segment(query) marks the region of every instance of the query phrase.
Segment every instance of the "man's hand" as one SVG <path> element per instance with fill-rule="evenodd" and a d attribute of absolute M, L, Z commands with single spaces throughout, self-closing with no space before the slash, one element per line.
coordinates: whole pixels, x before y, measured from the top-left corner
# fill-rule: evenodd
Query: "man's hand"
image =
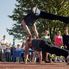
<path fill-rule="evenodd" d="M 7 46 L 8 46 L 8 43 L 4 44 Z"/>
<path fill-rule="evenodd" d="M 1 41 L 1 45 L 3 45 L 7 46 L 9 44 L 7 43 L 2 43 Z"/>
<path fill-rule="evenodd" d="M 67 49 L 67 47 L 68 46 L 64 45 L 64 48 Z"/>
<path fill-rule="evenodd" d="M 61 45 L 58 45 L 58 47 L 61 47 Z"/>

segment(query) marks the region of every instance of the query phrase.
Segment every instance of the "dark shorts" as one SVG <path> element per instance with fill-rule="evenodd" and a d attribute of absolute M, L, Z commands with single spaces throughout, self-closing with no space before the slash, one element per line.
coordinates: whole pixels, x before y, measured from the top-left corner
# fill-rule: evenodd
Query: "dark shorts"
<path fill-rule="evenodd" d="M 36 16 L 32 14 L 31 15 L 31 11 L 29 14 L 25 16 L 22 20 L 24 19 L 24 20 L 26 24 L 26 25 L 31 26 L 34 24 L 36 19 L 38 19 L 38 16 Z"/>

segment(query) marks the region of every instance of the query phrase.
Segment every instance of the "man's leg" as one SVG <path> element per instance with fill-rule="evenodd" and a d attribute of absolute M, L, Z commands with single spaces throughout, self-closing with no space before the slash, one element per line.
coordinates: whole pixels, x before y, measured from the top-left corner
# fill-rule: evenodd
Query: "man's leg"
<path fill-rule="evenodd" d="M 61 55 L 65 57 L 67 59 L 65 59 L 67 64 L 69 65 L 69 51 L 67 50 L 55 47 L 51 42 L 47 41 L 45 41 L 47 42 L 42 44 L 42 42 L 39 47 L 43 50 L 52 54 L 56 54 L 57 56 L 61 56 Z"/>
<path fill-rule="evenodd" d="M 52 14 L 42 11 L 41 12 L 40 17 L 44 19 L 57 20 L 59 20 L 68 24 L 69 22 L 69 18 L 65 17 Z"/>
<path fill-rule="evenodd" d="M 1 54 L 2 57 L 1 58 L 4 63 L 5 57 L 5 51 L 6 50 L 2 49 L 2 56 Z"/>
<path fill-rule="evenodd" d="M 68 55 L 68 50 L 63 49 L 55 47 L 51 42 L 47 41 L 45 43 L 44 42 L 42 46 L 40 43 L 40 49 L 41 47 L 43 51 L 44 50 L 46 52 L 48 52 L 52 54 L 56 54 L 58 56 L 62 56 L 60 55 L 67 57 Z"/>
<path fill-rule="evenodd" d="M 8 56 L 9 58 L 9 63 L 11 59 L 11 54 L 10 51 Z"/>
<path fill-rule="evenodd" d="M 35 23 L 34 25 L 33 23 L 32 28 L 36 36 L 37 39 L 38 37 L 38 33 L 36 27 Z"/>
<path fill-rule="evenodd" d="M 32 7 L 31 11 L 37 18 L 39 15 L 39 18 L 47 19 L 54 20 L 59 20 L 64 22 L 68 24 L 69 22 L 69 18 L 65 17 L 52 14 L 45 12 L 37 8 L 36 4 L 35 6 Z"/>
<path fill-rule="evenodd" d="M 45 61 L 48 61 L 48 53 L 46 51 L 46 56 Z"/>
<path fill-rule="evenodd" d="M 44 62 L 46 57 L 46 52 L 44 51 L 42 51 L 42 58 Z"/>
<path fill-rule="evenodd" d="M 8 53 L 6 51 L 6 60 L 8 63 Z"/>
<path fill-rule="evenodd" d="M 31 33 L 29 29 L 24 20 L 22 20 L 23 30 L 24 28 L 26 32 L 30 37 Z"/>

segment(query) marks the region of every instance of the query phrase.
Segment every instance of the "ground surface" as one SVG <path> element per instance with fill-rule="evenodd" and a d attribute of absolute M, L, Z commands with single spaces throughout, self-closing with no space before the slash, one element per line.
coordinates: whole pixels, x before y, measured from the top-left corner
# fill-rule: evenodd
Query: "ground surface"
<path fill-rule="evenodd" d="M 31 63 L 25 64 L 22 62 L 23 63 L 14 62 L 16 63 L 10 62 L 0 62 L 0 69 L 69 69 L 69 65 L 65 65 L 67 64 L 65 62 L 61 63 L 53 63 L 55 62 L 50 63 L 46 63 L 38 64 L 39 63 L 35 64 L 37 63 Z"/>

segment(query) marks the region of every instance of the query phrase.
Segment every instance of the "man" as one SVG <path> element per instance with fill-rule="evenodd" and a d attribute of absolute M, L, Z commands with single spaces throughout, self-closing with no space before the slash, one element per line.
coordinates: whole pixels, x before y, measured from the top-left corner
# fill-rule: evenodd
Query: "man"
<path fill-rule="evenodd" d="M 23 29 L 25 29 L 26 32 L 29 36 L 29 38 L 32 37 L 31 33 L 28 27 L 29 26 L 31 26 L 36 36 L 37 39 L 38 37 L 38 33 L 36 28 L 35 21 L 36 20 L 39 18 L 47 19 L 54 20 L 59 20 L 65 22 L 67 25 L 69 22 L 69 18 L 65 17 L 59 16 L 45 12 L 37 8 L 37 7 L 36 3 L 31 9 L 31 12 L 22 19 L 22 25 L 21 25 Z"/>
<path fill-rule="evenodd" d="M 5 59 L 5 54 L 6 46 L 8 45 L 8 41 L 6 39 L 6 35 L 4 35 L 2 40 L 0 41 L 1 45 L 2 52 L 1 57 L 1 61 L 4 61 Z"/>
<path fill-rule="evenodd" d="M 32 49 L 39 52 L 39 62 L 40 64 L 42 60 L 42 56 L 41 51 L 43 51 L 48 52 L 52 54 L 56 54 L 58 56 L 63 55 L 61 56 L 65 56 L 67 63 L 68 65 L 69 63 L 69 54 L 68 56 L 69 52 L 68 54 L 69 51 L 67 50 L 66 50 L 59 48 L 55 47 L 50 41 L 39 39 L 33 39 L 29 41 L 26 41 L 25 46 L 25 64 L 27 64 L 27 61 L 29 48 L 33 48 Z"/>
<path fill-rule="evenodd" d="M 17 51 L 21 50 L 20 46 L 21 45 L 17 44 L 17 48 L 14 50 Z M 19 57 L 16 57 L 17 61 L 18 63 L 19 61 Z"/>
<path fill-rule="evenodd" d="M 65 34 L 63 36 L 63 40 L 64 48 L 68 50 L 69 50 L 69 39 L 68 28 L 64 28 L 64 32 Z"/>

